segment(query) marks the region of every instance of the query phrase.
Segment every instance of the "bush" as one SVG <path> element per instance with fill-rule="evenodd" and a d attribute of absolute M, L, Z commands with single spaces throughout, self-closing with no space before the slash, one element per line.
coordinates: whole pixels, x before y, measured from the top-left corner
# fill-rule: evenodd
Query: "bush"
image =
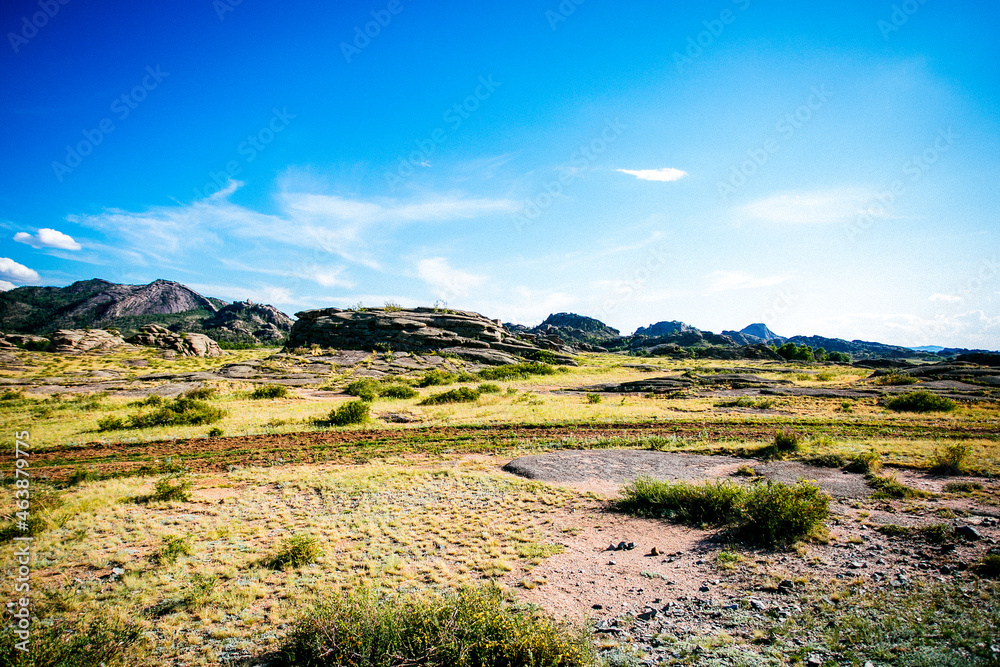
<path fill-rule="evenodd" d="M 480 394 L 484 394 L 501 393 L 502 389 L 499 385 L 490 383 L 481 383 L 476 389 Z"/>
<path fill-rule="evenodd" d="M 801 481 L 793 486 L 770 482 L 753 486 L 741 508 L 740 524 L 736 532 L 744 541 L 766 545 L 787 544 L 807 536 L 823 523 L 828 514 L 828 496 L 820 491 L 818 486 Z"/>
<path fill-rule="evenodd" d="M 526 379 L 534 375 L 551 375 L 559 372 L 552 366 L 544 363 L 530 362 L 495 367 L 482 370 L 478 374 L 480 378 L 487 380 L 500 381 L 518 379 Z"/>
<path fill-rule="evenodd" d="M 861 473 L 867 475 L 873 475 L 881 469 L 882 463 L 880 455 L 876 451 L 865 452 L 852 457 L 845 469 L 849 472 Z"/>
<path fill-rule="evenodd" d="M 408 399 L 413 398 L 419 395 L 417 391 L 408 385 L 398 384 L 386 385 L 380 388 L 379 395 L 386 398 L 395 399 Z"/>
<path fill-rule="evenodd" d="M 138 498 L 139 502 L 152 502 L 157 501 L 161 502 L 174 501 L 186 502 L 190 500 L 190 491 L 192 482 L 177 475 L 172 474 L 159 479 L 155 484 L 153 493 L 148 496 Z"/>
<path fill-rule="evenodd" d="M 936 544 L 942 544 L 954 541 L 955 535 L 955 531 L 954 527 L 948 524 L 940 523 L 942 524 L 934 524 L 921 527 L 919 531 L 926 541 Z"/>
<path fill-rule="evenodd" d="M 457 380 L 454 374 L 444 371 L 435 369 L 426 372 L 417 382 L 417 387 L 441 386 L 451 384 Z"/>
<path fill-rule="evenodd" d="M 771 409 L 775 404 L 775 400 L 762 398 L 757 399 L 747 396 L 744 396 L 733 399 L 718 401 L 714 406 L 723 408 L 732 407 L 758 409 Z"/>
<path fill-rule="evenodd" d="M 139 626 L 127 620 L 101 617 L 90 621 L 71 624 L 63 619 L 50 623 L 36 623 L 32 625 L 29 649 L 27 654 L 16 647 L 20 640 L 8 623 L 4 623 L 0 630 L 0 664 L 16 667 L 114 667 L 141 663 L 139 656 L 143 632 Z"/>
<path fill-rule="evenodd" d="M 941 448 L 936 452 L 935 459 L 934 471 L 943 474 L 949 474 L 960 475 L 965 473 L 964 467 L 966 460 L 971 452 L 971 446 L 966 443 L 958 442 L 948 444 Z"/>
<path fill-rule="evenodd" d="M 919 390 L 899 395 L 885 402 L 885 407 L 894 411 L 919 412 L 946 412 L 954 410 L 957 406 L 956 402 L 945 397 L 938 396 L 926 390 Z"/>
<path fill-rule="evenodd" d="M 183 393 L 181 397 L 200 400 L 207 400 L 215 397 L 218 392 L 216 388 L 212 387 L 198 387 L 200 388 L 193 389 Z"/>
<path fill-rule="evenodd" d="M 912 488 L 901 483 L 894 477 L 882 477 L 873 474 L 866 476 L 866 481 L 869 487 L 873 489 L 872 499 L 899 499 L 921 497 L 926 497 L 930 495 L 927 492 Z"/>
<path fill-rule="evenodd" d="M 361 400 L 346 402 L 334 410 L 330 413 L 329 420 L 333 425 L 342 426 L 365 423 L 369 420 L 370 412 L 370 406 L 365 402 Z"/>
<path fill-rule="evenodd" d="M 598 393 L 588 393 L 586 396 L 588 404 L 597 404 L 602 402 L 602 396 Z"/>
<path fill-rule="evenodd" d="M 851 363 L 852 359 L 850 355 L 846 353 L 842 352 L 828 352 L 826 358 L 828 361 L 840 363 Z"/>
<path fill-rule="evenodd" d="M 982 577 L 993 578 L 1000 578 L 1000 554 L 991 554 L 984 555 L 979 563 L 975 567 L 976 572 Z"/>
<path fill-rule="evenodd" d="M 495 584 L 478 587 L 464 587 L 455 592 L 379 593 L 364 589 L 347 594 L 316 610 L 298 624 L 279 651 L 277 665 L 350 665 L 354 667 L 379 667 L 395 665 L 508 667 L 548 666 L 581 667 L 595 663 L 593 648 L 583 632 L 575 632 L 535 612 L 520 608 L 513 599 Z"/>
<path fill-rule="evenodd" d="M 460 388 L 429 396 L 420 402 L 419 405 L 434 405 L 465 402 L 473 402 L 479 399 L 480 395 L 479 391 L 466 387 L 460 387 Z"/>
<path fill-rule="evenodd" d="M 136 415 L 130 418 L 130 428 L 143 428 L 159 426 L 190 425 L 202 425 L 214 423 L 222 419 L 226 413 L 222 410 L 206 403 L 189 398 L 180 397 L 170 402 L 166 403 L 159 409 L 151 413 Z"/>
<path fill-rule="evenodd" d="M 557 364 L 557 356 L 552 351 L 546 350 L 535 350 L 537 351 L 532 351 L 524 355 L 524 357 L 532 361 L 540 362 L 548 364 Z"/>
<path fill-rule="evenodd" d="M 165 537 L 163 546 L 152 555 L 151 560 L 158 565 L 173 563 L 180 555 L 191 555 L 191 549 L 189 541 L 185 537 L 169 535 Z"/>
<path fill-rule="evenodd" d="M 129 421 L 126 419 L 116 415 L 110 415 L 99 419 L 97 423 L 98 431 L 104 432 L 108 431 L 121 430 L 129 428 Z"/>
<path fill-rule="evenodd" d="M 301 534 L 292 536 L 284 540 L 282 547 L 277 553 L 264 561 L 264 565 L 273 569 L 283 569 L 287 567 L 300 567 L 314 562 L 323 553 L 316 538 L 310 535 Z"/>
<path fill-rule="evenodd" d="M 966 481 L 960 481 L 956 482 L 950 482 L 944 485 L 943 490 L 950 493 L 970 493 L 984 490 L 984 485 L 978 482 Z"/>
<path fill-rule="evenodd" d="M 746 542 L 768 546 L 789 543 L 807 536 L 827 518 L 829 499 L 817 486 L 804 482 L 791 486 L 778 482 L 769 482 L 748 488 L 728 481 L 719 481 L 697 484 L 686 482 L 663 482 L 639 476 L 634 482 L 623 487 L 618 505 L 623 511 L 645 517 L 659 517 L 694 526 L 712 525 L 719 526 L 729 525 L 736 536 Z"/>
<path fill-rule="evenodd" d="M 824 454 L 807 459 L 805 463 L 818 467 L 831 468 L 842 468 L 848 464 L 848 460 L 842 455 L 838 454 Z"/>
<path fill-rule="evenodd" d="M 208 430 L 207 436 L 212 438 L 217 437 L 221 437 L 224 433 L 223 429 L 217 427 L 213 427 Z"/>
<path fill-rule="evenodd" d="M 290 394 L 287 386 L 276 384 L 267 384 L 256 387 L 250 394 L 250 399 L 270 399 L 287 398 Z"/>
<path fill-rule="evenodd" d="M 710 525 L 719 526 L 733 521 L 739 515 L 738 508 L 745 494 L 744 487 L 728 481 L 713 481 L 702 484 L 686 482 L 666 482 L 640 476 L 622 488 L 619 506 L 623 511 L 645 517 L 665 518 L 680 523 L 696 526 Z"/>
<path fill-rule="evenodd" d="M 874 384 L 885 386 L 892 386 L 911 385 L 920 381 L 908 373 L 904 373 L 896 369 L 892 369 L 884 374 L 879 376 L 874 379 Z"/>
<path fill-rule="evenodd" d="M 787 430 L 777 431 L 774 440 L 774 446 L 777 451 L 784 453 L 791 453 L 797 451 L 800 446 L 800 438 L 798 434 Z"/>

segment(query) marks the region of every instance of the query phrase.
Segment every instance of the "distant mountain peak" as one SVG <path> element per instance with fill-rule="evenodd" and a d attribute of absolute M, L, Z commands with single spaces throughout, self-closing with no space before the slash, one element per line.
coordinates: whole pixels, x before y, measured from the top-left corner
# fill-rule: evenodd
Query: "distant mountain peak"
<path fill-rule="evenodd" d="M 762 339 L 766 342 L 770 342 L 771 340 L 782 339 L 784 338 L 776 334 L 772 331 L 763 323 L 754 323 L 739 331 L 740 333 Z"/>

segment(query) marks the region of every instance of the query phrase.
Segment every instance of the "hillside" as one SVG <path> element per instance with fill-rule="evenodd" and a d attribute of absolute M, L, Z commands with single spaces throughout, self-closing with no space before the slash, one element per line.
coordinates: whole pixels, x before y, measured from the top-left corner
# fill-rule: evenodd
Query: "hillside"
<path fill-rule="evenodd" d="M 94 279 L 74 283 L 65 287 L 20 287 L 0 294 L 0 331 L 36 335 L 49 334 L 59 329 L 115 328 L 125 334 L 137 331 L 144 324 L 156 323 L 176 331 L 204 333 L 217 340 L 246 343 L 281 343 L 291 329 L 292 319 L 271 306 L 246 303 L 231 304 L 219 299 L 205 297 L 181 284 L 165 280 L 157 280 L 147 285 L 125 285 Z"/>

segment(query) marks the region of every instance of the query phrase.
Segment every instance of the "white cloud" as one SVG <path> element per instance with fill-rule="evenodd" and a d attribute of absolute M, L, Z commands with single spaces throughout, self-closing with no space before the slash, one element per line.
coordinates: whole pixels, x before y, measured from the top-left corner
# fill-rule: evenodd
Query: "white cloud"
<path fill-rule="evenodd" d="M 756 200 L 736 208 L 737 217 L 744 221 L 786 224 L 828 224 L 844 222 L 856 219 L 860 215 L 866 214 L 876 217 L 887 217 L 885 210 L 879 207 L 869 194 L 857 189 L 836 189 L 834 190 L 779 194 Z"/>
<path fill-rule="evenodd" d="M 8 258 L 0 257 L 0 278 L 5 278 L 18 283 L 33 282 L 37 282 L 40 278 L 37 272 Z"/>
<path fill-rule="evenodd" d="M 778 275 L 763 277 L 756 277 L 746 272 L 721 270 L 714 272 L 708 276 L 708 292 L 716 292 L 758 288 L 776 285 L 787 281 L 791 277 L 786 275 Z"/>
<path fill-rule="evenodd" d="M 35 236 L 25 232 L 18 232 L 14 237 L 14 241 L 27 244 L 36 248 L 52 248 L 73 251 L 79 250 L 83 247 L 71 237 L 66 234 L 56 230 L 48 228 L 41 228 Z"/>
<path fill-rule="evenodd" d="M 435 293 L 446 301 L 453 298 L 467 296 L 471 288 L 477 287 L 486 281 L 486 277 L 465 272 L 451 267 L 445 258 L 438 257 L 421 260 L 417 262 L 417 274 L 423 281 L 436 288 Z"/>
<path fill-rule="evenodd" d="M 621 169 L 617 169 L 618 172 L 632 175 L 641 180 L 660 182 L 673 182 L 679 180 L 688 175 L 688 173 L 682 170 L 674 168 L 662 168 L 658 169 L 633 170 Z"/>
<path fill-rule="evenodd" d="M 958 303 L 963 301 L 962 297 L 956 295 L 935 293 L 929 297 L 929 301 L 935 302 Z"/>
<path fill-rule="evenodd" d="M 4 280 L 0 280 L 0 292 L 8 291 L 17 287 L 13 283 Z"/>

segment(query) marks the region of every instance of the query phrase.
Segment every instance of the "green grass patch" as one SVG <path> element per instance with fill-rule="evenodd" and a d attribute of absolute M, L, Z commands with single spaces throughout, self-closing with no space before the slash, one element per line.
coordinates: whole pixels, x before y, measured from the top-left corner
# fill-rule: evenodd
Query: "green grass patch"
<path fill-rule="evenodd" d="M 518 364 L 499 366 L 482 370 L 478 374 L 481 379 L 497 381 L 525 379 L 538 375 L 553 375 L 560 371 L 549 364 L 537 362 L 527 362 Z"/>
<path fill-rule="evenodd" d="M 971 493 L 984 490 L 985 489 L 984 485 L 978 482 L 968 481 L 956 481 L 954 482 L 949 482 L 944 485 L 943 490 L 950 493 Z"/>
<path fill-rule="evenodd" d="M 521 609 L 511 596 L 494 584 L 480 587 L 465 587 L 454 592 L 380 593 L 370 590 L 356 590 L 316 610 L 298 624 L 281 649 L 277 662 L 279 666 L 322 665 L 350 665 L 354 667 L 388 667 L 400 665 L 421 665 L 427 667 L 449 667 L 461 665 L 481 667 L 578 667 L 595 664 L 594 652 L 583 632 L 574 631 L 535 612 Z"/>
<path fill-rule="evenodd" d="M 436 405 L 453 403 L 472 402 L 477 401 L 480 397 L 479 391 L 466 387 L 461 387 L 451 390 L 429 396 L 420 402 L 419 405 Z"/>
<path fill-rule="evenodd" d="M 161 565 L 175 562 L 177 558 L 183 555 L 191 555 L 191 547 L 188 538 L 181 536 L 169 535 L 164 537 L 164 543 L 151 557 L 152 562 Z"/>
<path fill-rule="evenodd" d="M 885 407 L 891 410 L 901 412 L 915 412 L 919 413 L 932 412 L 947 412 L 956 409 L 957 403 L 953 400 L 932 393 L 926 390 L 919 390 L 900 395 L 885 401 Z"/>
<path fill-rule="evenodd" d="M 117 415 L 108 415 L 98 420 L 98 431 L 109 431 L 168 426 L 203 425 L 215 423 L 225 416 L 226 412 L 206 402 L 183 396 L 171 401 L 157 401 L 150 403 L 159 406 L 156 410 L 125 417 Z"/>
<path fill-rule="evenodd" d="M 776 400 L 765 398 L 755 398 L 748 396 L 742 396 L 737 398 L 722 400 L 715 403 L 715 407 L 726 408 L 739 408 L 762 409 L 768 409 L 773 408 L 776 404 Z"/>
<path fill-rule="evenodd" d="M 9 623 L 4 623 L 0 630 L 0 664 L 16 667 L 113 667 L 140 664 L 143 644 L 141 627 L 129 621 L 110 617 L 74 623 L 63 620 L 46 623 L 32 623 L 28 651 L 22 651 L 18 646 L 21 641 Z"/>
<path fill-rule="evenodd" d="M 135 498 L 135 502 L 142 504 L 146 504 L 152 502 L 169 502 L 174 501 L 181 502 L 185 502 L 189 501 L 191 496 L 190 492 L 192 485 L 191 481 L 178 474 L 173 473 L 164 476 L 157 481 L 151 494 L 144 496 L 139 496 Z"/>
<path fill-rule="evenodd" d="M 366 423 L 370 418 L 370 407 L 368 403 L 362 400 L 356 400 L 342 404 L 331 412 L 328 419 L 330 423 L 336 426 L 343 426 Z"/>
<path fill-rule="evenodd" d="M 265 559 L 262 564 L 272 569 L 297 568 L 315 562 L 322 554 L 318 540 L 311 535 L 299 534 L 290 537 L 284 540 L 279 551 Z"/>
<path fill-rule="evenodd" d="M 286 398 L 291 394 L 286 386 L 278 384 L 265 384 L 255 388 L 250 394 L 250 399 L 260 400 Z"/>
<path fill-rule="evenodd" d="M 871 474 L 866 476 L 866 481 L 869 487 L 874 491 L 871 497 L 874 499 L 898 499 L 921 498 L 930 497 L 929 493 L 903 484 L 894 477 L 890 476 L 886 477 Z"/>
<path fill-rule="evenodd" d="M 725 480 L 696 484 L 688 482 L 664 482 L 644 477 L 640 477 L 622 488 L 618 509 L 638 516 L 663 518 L 680 523 L 696 526 L 728 526 L 736 537 L 745 542 L 770 546 L 789 543 L 805 537 L 819 527 L 828 514 L 828 498 L 817 486 L 803 482 L 791 486 L 781 483 L 768 482 L 747 487 Z"/>

